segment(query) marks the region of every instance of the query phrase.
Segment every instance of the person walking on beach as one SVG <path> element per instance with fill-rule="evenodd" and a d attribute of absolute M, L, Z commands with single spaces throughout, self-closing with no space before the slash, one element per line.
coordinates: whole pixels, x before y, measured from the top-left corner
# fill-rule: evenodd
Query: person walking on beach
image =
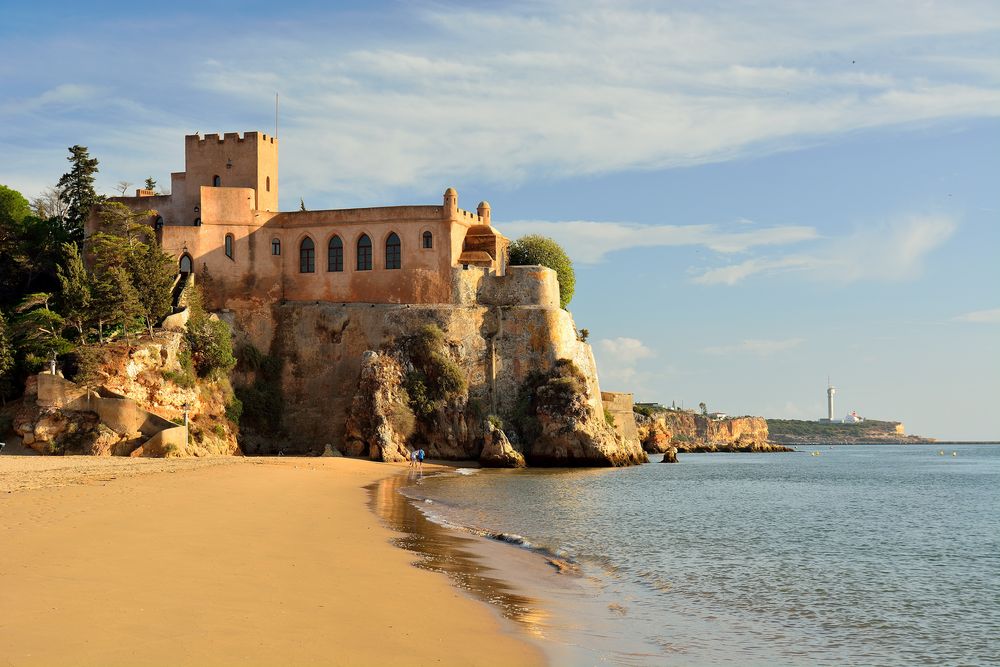
<path fill-rule="evenodd" d="M 409 452 L 408 458 L 409 466 L 410 468 L 414 468 L 416 465 L 417 452 L 415 450 Z"/>
<path fill-rule="evenodd" d="M 418 470 L 422 471 L 422 464 L 425 457 L 425 451 L 421 448 L 416 452 L 417 466 Z"/>

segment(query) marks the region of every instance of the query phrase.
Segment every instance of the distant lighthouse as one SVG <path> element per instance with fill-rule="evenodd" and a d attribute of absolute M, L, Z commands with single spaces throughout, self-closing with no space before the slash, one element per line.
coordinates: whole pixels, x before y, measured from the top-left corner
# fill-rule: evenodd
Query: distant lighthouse
<path fill-rule="evenodd" d="M 828 400 L 828 421 L 832 422 L 834 419 L 834 396 L 836 392 L 836 388 L 830 384 L 828 378 L 828 386 L 827 390 Z"/>

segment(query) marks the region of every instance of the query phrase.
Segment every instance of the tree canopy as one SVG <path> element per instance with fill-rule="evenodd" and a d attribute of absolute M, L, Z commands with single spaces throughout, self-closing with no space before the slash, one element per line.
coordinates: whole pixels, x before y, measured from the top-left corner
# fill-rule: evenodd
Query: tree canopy
<path fill-rule="evenodd" d="M 83 240 L 85 223 L 91 209 L 100 199 L 94 188 L 95 175 L 98 170 L 98 160 L 90 156 L 87 147 L 76 145 L 69 148 L 70 155 L 67 159 L 71 164 L 71 170 L 62 176 L 57 186 L 61 191 L 62 200 L 67 206 L 65 223 L 72 239 L 79 242 Z"/>
<path fill-rule="evenodd" d="M 550 238 L 535 234 L 522 237 L 511 243 L 509 250 L 509 260 L 512 265 L 541 265 L 553 269 L 556 273 L 558 278 L 560 294 L 560 306 L 565 309 L 572 299 L 575 289 L 575 274 L 572 262 L 564 250 L 557 242 Z"/>

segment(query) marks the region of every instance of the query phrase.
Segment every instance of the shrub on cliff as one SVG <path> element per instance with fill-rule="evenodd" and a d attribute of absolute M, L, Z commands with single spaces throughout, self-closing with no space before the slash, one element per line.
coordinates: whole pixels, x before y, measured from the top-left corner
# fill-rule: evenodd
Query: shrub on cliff
<path fill-rule="evenodd" d="M 195 369 L 200 377 L 205 377 L 214 372 L 228 374 L 236 365 L 230 329 L 226 323 L 216 318 L 210 317 L 204 308 L 200 290 L 195 286 L 189 297 L 190 316 L 187 325 L 187 340 L 190 347 Z"/>
<path fill-rule="evenodd" d="M 405 375 L 403 385 L 408 395 L 410 407 L 418 417 L 428 417 L 450 400 L 465 392 L 467 384 L 465 376 L 460 366 L 448 355 L 444 339 L 444 335 L 440 328 L 433 324 L 428 324 L 420 328 L 417 333 L 404 339 L 400 347 L 412 367 Z"/>
<path fill-rule="evenodd" d="M 535 234 L 522 237 L 511 243 L 509 250 L 509 260 L 512 265 L 541 265 L 552 269 L 557 272 L 560 294 L 560 305 L 563 309 L 571 302 L 575 289 L 575 275 L 571 260 L 561 246 L 552 239 Z"/>
<path fill-rule="evenodd" d="M 520 391 L 513 419 L 518 432 L 524 442 L 530 442 L 538 436 L 538 412 L 563 415 L 581 420 L 586 418 L 588 407 L 586 402 L 579 399 L 586 394 L 586 377 L 573 361 L 568 359 L 559 359 L 548 373 L 532 372 L 526 380 Z"/>

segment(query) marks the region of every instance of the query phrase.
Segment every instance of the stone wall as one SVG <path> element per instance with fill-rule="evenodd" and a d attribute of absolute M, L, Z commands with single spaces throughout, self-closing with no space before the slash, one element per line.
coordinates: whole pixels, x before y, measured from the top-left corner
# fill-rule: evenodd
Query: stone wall
<path fill-rule="evenodd" d="M 622 438 L 630 442 L 640 443 L 639 435 L 636 423 L 635 414 L 633 410 L 633 393 L 601 392 L 602 405 L 614 418 L 616 431 Z"/>

